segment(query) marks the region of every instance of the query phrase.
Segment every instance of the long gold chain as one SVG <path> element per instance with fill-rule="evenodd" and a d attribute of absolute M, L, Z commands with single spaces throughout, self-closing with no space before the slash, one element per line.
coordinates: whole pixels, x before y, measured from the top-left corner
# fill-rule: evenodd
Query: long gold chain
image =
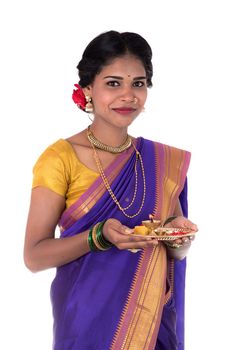
<path fill-rule="evenodd" d="M 128 134 L 126 139 L 122 145 L 116 147 L 107 145 L 98 140 L 93 134 L 91 130 L 90 131 L 90 126 L 88 126 L 87 135 L 88 139 L 93 146 L 94 144 L 96 148 L 109 152 L 114 154 L 121 153 L 125 150 L 129 148 L 131 147 L 132 142 L 131 138 Z"/>
<path fill-rule="evenodd" d="M 90 142 L 93 148 L 95 161 L 101 177 L 104 184 L 110 195 L 112 199 L 124 215 L 129 218 L 133 218 L 137 216 L 141 211 L 143 207 L 145 201 L 146 193 L 146 183 L 144 167 L 143 161 L 141 155 L 132 142 L 132 144 L 136 152 L 136 159 L 134 167 L 135 177 L 135 181 L 134 192 L 132 200 L 130 204 L 126 207 L 122 207 L 112 190 L 105 174 L 99 157 L 94 144 Z M 140 160 L 143 182 L 143 194 L 141 204 L 138 210 L 135 214 L 130 215 L 126 213 L 126 210 L 130 208 L 133 204 L 135 201 L 137 193 L 138 185 L 138 179 L 137 166 L 138 160 Z"/>

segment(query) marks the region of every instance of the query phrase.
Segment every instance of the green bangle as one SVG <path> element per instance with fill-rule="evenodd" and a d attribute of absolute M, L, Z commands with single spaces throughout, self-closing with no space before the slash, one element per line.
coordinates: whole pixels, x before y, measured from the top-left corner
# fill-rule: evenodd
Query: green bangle
<path fill-rule="evenodd" d="M 91 228 L 88 235 L 88 244 L 91 251 L 96 251 L 98 250 L 94 243 L 92 236 L 92 232 L 93 228 Z"/>
<path fill-rule="evenodd" d="M 112 247 L 114 245 L 106 239 L 103 234 L 102 229 L 105 223 L 105 221 L 104 221 L 102 222 L 101 222 L 97 228 L 96 237 L 97 240 L 101 247 L 106 250 Z"/>
<path fill-rule="evenodd" d="M 178 217 L 176 216 L 170 216 L 172 217 L 168 217 L 164 222 L 162 226 L 164 227 L 164 226 L 172 221 Z"/>
<path fill-rule="evenodd" d="M 97 239 L 97 229 L 99 225 L 99 223 L 97 223 L 93 228 L 92 233 L 92 237 L 95 247 L 96 245 L 97 250 L 102 251 L 106 250 L 106 249 L 102 247 L 99 243 Z"/>
<path fill-rule="evenodd" d="M 88 235 L 88 239 L 87 239 L 90 250 L 91 251 L 102 251 L 110 249 L 113 245 L 112 243 L 105 239 L 104 235 L 103 234 L 102 229 L 106 221 L 102 221 L 102 222 L 95 224 L 90 230 Z"/>

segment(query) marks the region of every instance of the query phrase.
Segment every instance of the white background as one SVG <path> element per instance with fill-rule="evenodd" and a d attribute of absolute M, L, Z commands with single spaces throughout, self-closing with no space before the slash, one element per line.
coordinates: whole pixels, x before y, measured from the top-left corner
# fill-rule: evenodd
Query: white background
<path fill-rule="evenodd" d="M 0 316 L 1 328 L 0 349 L 51 350 L 52 332 L 52 321 L 49 294 L 50 282 L 54 275 L 54 270 L 33 274 L 24 267 L 22 256 L 24 233 L 29 203 L 32 174 L 32 167 L 40 153 L 51 143 L 60 138 L 65 138 L 85 128 L 89 123 L 87 116 L 76 108 L 71 99 L 73 84 L 77 82 L 76 66 L 87 43 L 100 32 L 112 29 L 123 31 L 136 31 L 145 37 L 152 46 L 154 54 L 154 86 L 150 91 L 146 111 L 131 128 L 130 133 L 192 151 L 192 160 L 189 172 L 189 217 L 198 224 L 200 230 L 188 257 L 186 297 L 186 350 L 228 349 L 232 347 L 233 322 L 228 319 L 233 316 L 233 261 L 232 257 L 233 243 L 233 128 L 231 124 L 234 114 L 233 100 L 234 92 L 234 58 L 233 39 L 234 27 L 232 1 L 185 0 L 139 1 L 58 1 L 8 0 L 0 3 L 1 62 L 0 66 L 1 164 L 1 240 L 0 259 L 1 279 Z"/>

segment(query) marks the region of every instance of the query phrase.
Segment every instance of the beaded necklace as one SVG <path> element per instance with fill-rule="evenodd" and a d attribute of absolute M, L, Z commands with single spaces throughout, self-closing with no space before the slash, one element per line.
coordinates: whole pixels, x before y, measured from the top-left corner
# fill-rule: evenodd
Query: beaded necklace
<path fill-rule="evenodd" d="M 87 131 L 87 136 L 92 146 L 94 153 L 94 158 L 99 172 L 103 182 L 112 199 L 114 202 L 125 216 L 129 218 L 133 218 L 137 216 L 141 211 L 143 207 L 145 201 L 146 193 L 146 183 L 144 166 L 142 158 L 140 153 L 136 148 L 134 144 L 131 139 L 131 143 L 136 153 L 136 158 L 134 167 L 135 177 L 135 181 L 134 192 L 133 197 L 131 202 L 128 206 L 124 207 L 122 207 L 112 190 L 110 185 L 104 172 L 104 170 L 97 152 L 96 148 L 98 148 L 95 143 L 94 143 L 92 138 L 89 138 L 90 132 L 89 127 Z M 137 212 L 131 215 L 125 212 L 135 203 L 133 202 L 135 202 L 138 189 L 138 176 L 137 165 L 139 160 L 140 162 L 141 167 L 143 182 L 143 192 L 142 199 L 141 203 Z M 99 144 L 103 144 L 100 141 L 95 138 L 99 143 Z M 111 151 L 107 151 L 107 149 L 105 149 L 105 151 L 113 153 Z M 111 146 L 106 145 L 105 146 L 109 147 Z"/>

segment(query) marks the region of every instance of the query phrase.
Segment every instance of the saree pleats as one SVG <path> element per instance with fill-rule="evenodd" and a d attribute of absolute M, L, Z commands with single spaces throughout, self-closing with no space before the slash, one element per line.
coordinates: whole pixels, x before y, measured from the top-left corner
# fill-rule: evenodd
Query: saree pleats
<path fill-rule="evenodd" d="M 58 268 L 51 289 L 51 294 L 54 317 L 54 350 L 84 350 L 129 349 L 133 350 L 154 349 L 158 338 L 167 295 L 167 259 L 165 247 L 160 243 L 158 247 L 145 249 L 135 254 L 129 251 L 121 251 L 114 247 L 104 252 L 91 252 L 73 262 Z M 189 153 L 140 138 L 137 142 L 137 147 L 143 158 L 146 180 L 146 199 L 140 215 L 131 219 L 125 217 L 115 204 L 106 190 L 100 178 L 96 180 L 84 194 L 69 208 L 64 213 L 60 221 L 61 233 L 61 239 L 77 234 L 88 229 L 98 222 L 113 217 L 130 227 L 140 224 L 142 220 L 148 219 L 149 214 L 153 214 L 158 218 L 163 219 L 172 213 L 176 202 L 184 186 L 186 174 L 189 162 Z M 119 156 L 105 171 L 106 175 L 114 193 L 123 206 L 132 200 L 134 186 L 135 182 L 134 169 L 136 155 L 134 151 L 128 150 Z M 139 174 L 138 182 L 139 188 L 134 204 L 129 210 L 130 214 L 137 211 L 141 202 L 143 193 L 142 178 Z M 172 319 L 173 325 L 176 320 Z"/>

